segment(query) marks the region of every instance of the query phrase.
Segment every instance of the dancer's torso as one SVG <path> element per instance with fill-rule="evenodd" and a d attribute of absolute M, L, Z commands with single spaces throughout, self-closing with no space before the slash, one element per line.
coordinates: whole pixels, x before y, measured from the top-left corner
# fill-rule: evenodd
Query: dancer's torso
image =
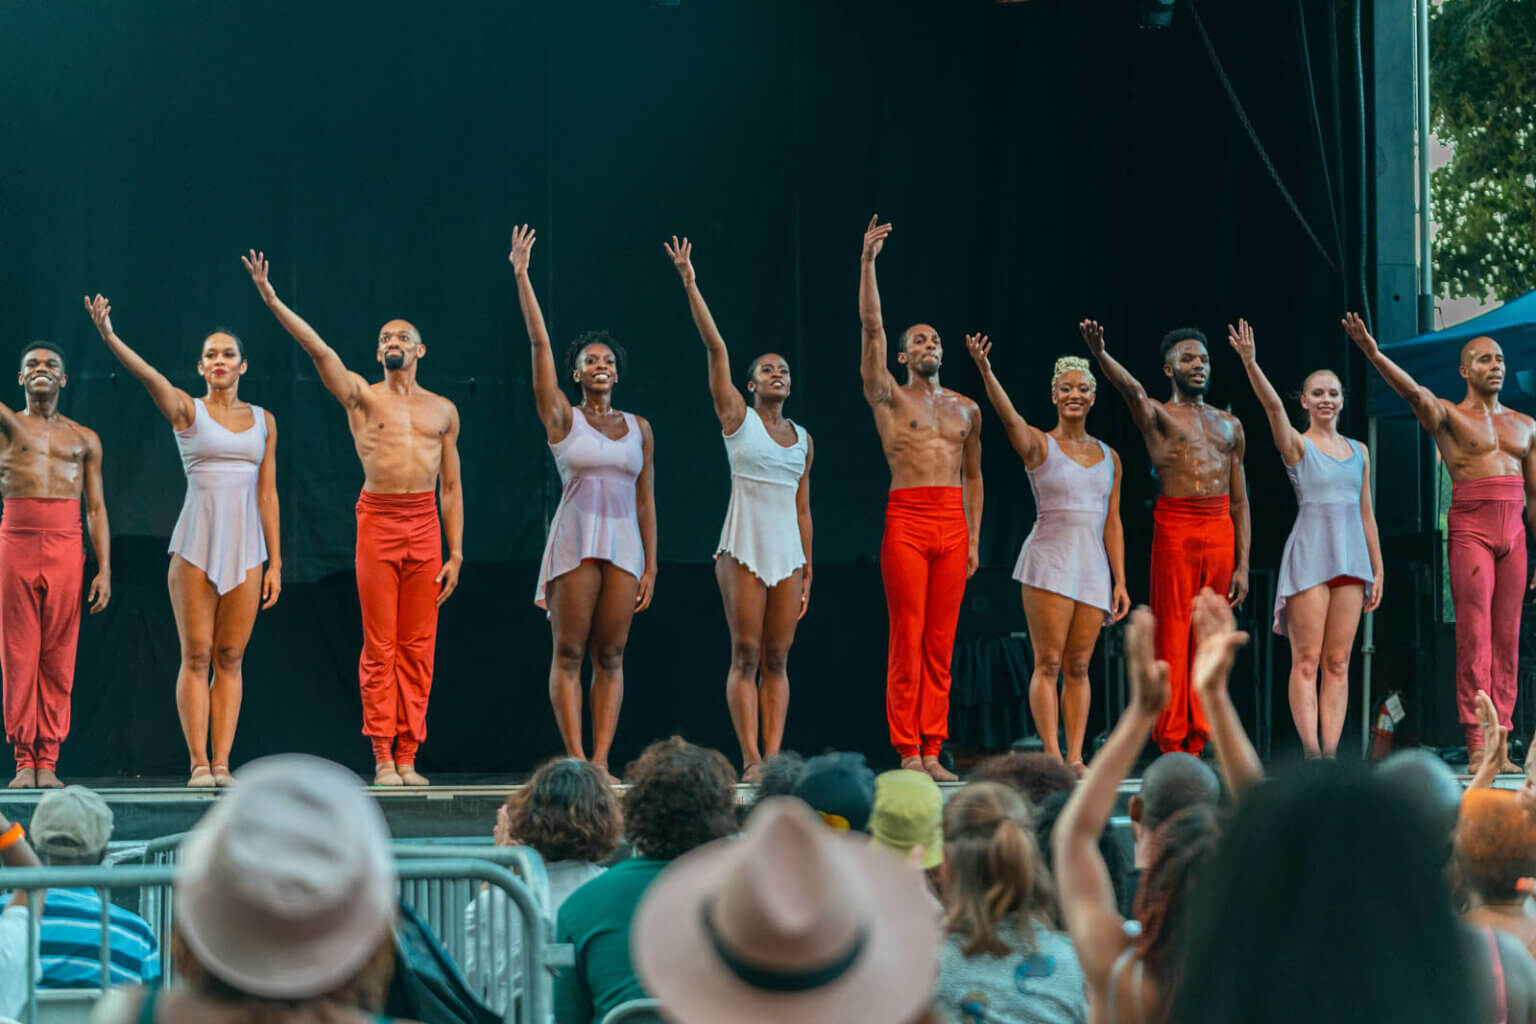
<path fill-rule="evenodd" d="M 1207 405 L 1158 402 L 1156 425 L 1142 434 L 1148 454 L 1159 481 L 1161 495 L 1172 498 L 1219 496 L 1230 493 L 1233 461 L 1237 456 L 1242 435 L 1240 426 L 1235 417 Z"/>
<path fill-rule="evenodd" d="M 551 443 L 550 447 L 567 493 L 580 481 L 598 479 L 609 482 L 628 483 L 632 502 L 634 483 L 644 466 L 643 442 L 638 422 L 632 413 L 621 413 L 626 430 L 617 439 L 596 428 L 578 408 L 573 410 L 571 429 L 560 441 Z"/>
<path fill-rule="evenodd" d="M 962 485 L 965 444 L 980 425 L 979 409 L 973 401 L 944 388 L 932 393 L 895 385 L 891 390 L 889 401 L 874 405 L 875 422 L 890 469 L 892 490 L 915 487 L 958 486 Z"/>
<path fill-rule="evenodd" d="M 1085 465 L 1068 455 L 1060 446 L 1055 437 L 1046 433 L 1046 456 L 1038 467 L 1026 470 L 1036 504 L 1037 519 L 1046 519 L 1048 513 L 1074 512 L 1095 514 L 1101 527 L 1107 512 L 1107 502 L 1113 486 L 1113 462 L 1107 445 L 1099 440 L 1100 458 L 1091 465 Z"/>
<path fill-rule="evenodd" d="M 749 480 L 778 487 L 797 488 L 805 470 L 807 455 L 806 434 L 789 420 L 785 421 L 794 435 L 794 442 L 787 446 L 772 437 L 755 409 L 748 407 L 744 419 L 735 432 L 723 436 L 733 480 Z"/>
<path fill-rule="evenodd" d="M 194 399 L 195 411 L 193 423 L 186 429 L 174 432 L 190 488 L 238 485 L 254 487 L 266 446 L 267 431 L 263 409 L 253 404 L 248 406 L 252 421 L 245 429 L 236 430 L 222 424 L 214 418 L 202 399 Z"/>
<path fill-rule="evenodd" d="M 409 394 L 400 394 L 391 390 L 385 382 L 378 382 L 364 389 L 362 401 L 349 411 L 349 422 L 357 453 L 365 473 L 364 490 L 378 494 L 419 493 L 436 490 L 441 465 L 445 438 L 453 425 L 455 416 L 453 404 L 443 397 L 416 386 Z"/>
<path fill-rule="evenodd" d="M 1364 482 L 1364 459 L 1356 442 L 1344 438 L 1350 449 L 1350 455 L 1343 459 L 1323 450 L 1310 438 L 1303 435 L 1303 456 L 1297 463 L 1286 467 L 1300 505 L 1350 505 L 1359 506 Z"/>
<path fill-rule="evenodd" d="M 1499 476 L 1519 476 L 1522 472 L 1522 464 L 1536 439 L 1536 422 L 1530 417 L 1505 407 L 1492 414 L 1470 411 L 1459 405 L 1441 400 L 1446 416 L 1442 426 L 1432 434 L 1453 482 L 1459 482 Z"/>
<path fill-rule="evenodd" d="M 90 431 L 61 414 L 50 419 L 6 410 L 0 413 L 0 489 L 0 498 L 79 498 L 82 493 L 86 464 L 90 450 Z"/>

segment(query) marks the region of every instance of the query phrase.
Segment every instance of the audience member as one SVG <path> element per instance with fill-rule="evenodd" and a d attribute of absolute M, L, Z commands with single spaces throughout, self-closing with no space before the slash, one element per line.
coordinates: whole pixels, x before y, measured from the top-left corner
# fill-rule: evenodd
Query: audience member
<path fill-rule="evenodd" d="M 1455 852 L 1459 878 L 1473 903 L 1463 920 L 1477 927 L 1491 927 L 1515 936 L 1529 952 L 1536 953 L 1536 909 L 1527 890 L 1528 880 L 1536 876 L 1536 825 L 1514 792 L 1486 788 L 1471 789 L 1464 795 L 1455 842 Z M 1484 746 L 1491 756 L 1494 749 Z"/>
<path fill-rule="evenodd" d="M 798 752 L 783 750 L 777 753 L 764 758 L 756 795 L 758 801 L 774 796 L 791 795 L 804 769 L 806 761 Z"/>
<path fill-rule="evenodd" d="M 396 876 L 388 831 L 379 808 L 350 771 L 330 762 L 304 755 L 281 755 L 250 762 L 237 773 L 237 784 L 221 796 L 188 835 L 181 848 L 175 876 L 172 963 L 183 984 L 174 988 L 116 989 L 98 1004 L 95 1024 L 230 1024 L 260 1021 L 264 1024 L 369 1024 L 376 1021 L 394 968 L 393 922 L 396 914 Z"/>
<path fill-rule="evenodd" d="M 650 744 L 626 772 L 628 787 L 623 804 L 626 834 L 636 853 L 571 893 L 558 911 L 555 941 L 574 945 L 575 965 L 559 970 L 554 981 L 555 1020 L 560 1024 L 584 1024 L 600 1020 L 618 1004 L 645 996 L 631 962 L 629 932 L 632 915 L 649 885 L 672 860 L 697 847 L 735 832 L 735 773 L 723 755 L 674 737 Z"/>
<path fill-rule="evenodd" d="M 616 850 L 624 827 L 619 805 L 605 774 L 586 760 L 562 757 L 542 764 L 526 786 L 514 792 L 498 810 L 493 836 L 497 846 L 525 845 L 537 852 L 544 862 L 549 884 L 548 912 L 554 916 L 571 892 L 604 872 L 603 864 Z M 483 963 L 491 963 L 490 1007 L 504 1014 L 509 990 L 521 984 L 521 915 L 503 891 L 485 888 L 466 909 L 464 921 L 466 940 L 463 971 L 471 979 L 478 979 Z M 493 932 L 498 932 L 502 939 L 491 949 Z"/>
<path fill-rule="evenodd" d="M 1026 797 L 1032 808 L 1037 808 L 1052 794 L 1070 791 L 1078 782 L 1078 775 L 1059 758 L 1042 752 L 1011 752 L 984 759 L 970 774 L 970 781 L 990 781 L 1008 785 Z"/>
<path fill-rule="evenodd" d="M 1116 901 L 1123 917 L 1134 921 L 1134 904 L 1135 886 L 1131 874 L 1132 860 L 1113 825 L 1106 822 L 1098 841 L 1098 851 L 1104 863 Z M 1056 823 L 1070 796 L 1070 791 L 1050 794 L 1032 813 L 1036 843 L 1046 870 L 1055 876 L 1052 849 L 1052 840 Z"/>
<path fill-rule="evenodd" d="M 1138 793 L 1130 798 L 1128 805 L 1133 841 L 1133 863 L 1127 873 L 1121 907 L 1133 906 L 1142 873 L 1150 863 L 1151 838 L 1161 824 L 1186 807 L 1200 804 L 1215 809 L 1220 801 L 1221 785 L 1216 773 L 1209 765 L 1188 753 L 1175 751 L 1158 756 L 1145 770 Z"/>
<path fill-rule="evenodd" d="M 666 1019 L 684 1024 L 835 1024 L 852 1021 L 910 1024 L 931 1010 L 938 929 L 919 878 L 895 857 L 820 826 L 800 801 L 774 797 L 752 816 L 745 837 L 711 844 L 681 859 L 658 878 L 636 913 L 633 942 L 637 966 L 646 988 L 660 1000 Z"/>
<path fill-rule="evenodd" d="M 873 805 L 875 792 L 875 775 L 859 752 L 834 752 L 807 759 L 792 794 L 808 804 L 829 826 L 842 831 L 866 832 Z"/>
<path fill-rule="evenodd" d="M 27 891 L 17 890 L 12 893 L 0 914 L 0 1016 L 18 1017 L 26 1001 L 28 985 L 27 972 L 28 946 L 31 929 L 31 917 Z M 25 831 L 19 823 L 13 824 L 0 814 L 0 862 L 10 868 L 39 868 L 40 863 L 25 836 Z"/>
<path fill-rule="evenodd" d="M 956 793 L 944 808 L 946 936 L 941 948 L 937 1006 L 953 1020 L 1008 1024 L 1083 1024 L 1088 1016 L 1084 976 L 1069 937 L 1061 930 L 1054 889 L 1037 847 L 1029 809 L 1022 795 L 1000 783 L 976 782 Z"/>
<path fill-rule="evenodd" d="M 918 865 L 926 872 L 940 868 L 944 860 L 943 812 L 944 798 L 935 781 L 928 773 L 904 769 L 893 769 L 876 777 L 876 790 L 868 827 L 872 844 L 889 850 L 905 860 L 916 856 Z"/>

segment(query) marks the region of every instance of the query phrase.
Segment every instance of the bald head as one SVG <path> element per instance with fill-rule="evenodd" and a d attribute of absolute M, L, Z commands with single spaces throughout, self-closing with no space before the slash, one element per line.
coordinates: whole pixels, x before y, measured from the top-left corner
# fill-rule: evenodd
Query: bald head
<path fill-rule="evenodd" d="M 1214 770 L 1197 758 L 1182 751 L 1163 754 L 1149 765 L 1143 777 L 1140 792 L 1140 824 L 1149 830 L 1154 830 L 1163 822 L 1184 808 L 1201 804 L 1214 806 L 1219 802 L 1220 784 Z"/>
<path fill-rule="evenodd" d="M 1461 351 L 1461 364 L 1466 365 L 1474 361 L 1480 354 L 1489 353 L 1495 353 L 1502 356 L 1502 348 L 1493 338 L 1486 336 L 1479 336 L 1466 342 Z"/>
<path fill-rule="evenodd" d="M 1397 792 L 1423 808 L 1439 834 L 1443 834 L 1448 840 L 1456 828 L 1463 792 L 1460 782 L 1441 758 L 1421 749 L 1397 752 L 1382 761 L 1376 770 L 1377 777 Z"/>
<path fill-rule="evenodd" d="M 1501 390 L 1505 373 L 1505 358 L 1501 347 L 1492 337 L 1480 336 L 1469 341 L 1463 346 L 1459 372 L 1467 380 L 1469 391 L 1488 397 L 1496 396 Z"/>

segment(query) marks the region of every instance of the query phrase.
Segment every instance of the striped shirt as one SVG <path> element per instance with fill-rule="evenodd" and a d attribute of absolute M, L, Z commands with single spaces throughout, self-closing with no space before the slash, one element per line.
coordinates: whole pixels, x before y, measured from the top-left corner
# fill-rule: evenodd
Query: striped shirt
<path fill-rule="evenodd" d="M 101 987 L 101 901 L 93 888 L 52 888 L 47 891 L 39 927 L 39 951 L 42 974 L 40 988 Z M 109 910 L 110 947 L 110 981 L 112 985 L 135 985 L 160 979 L 161 971 L 158 944 L 150 925 L 134 913 L 112 903 Z"/>

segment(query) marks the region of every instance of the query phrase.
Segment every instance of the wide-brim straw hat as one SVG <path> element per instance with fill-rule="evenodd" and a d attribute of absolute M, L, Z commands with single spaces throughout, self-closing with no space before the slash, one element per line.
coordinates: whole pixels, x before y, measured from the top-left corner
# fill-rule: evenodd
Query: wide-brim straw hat
<path fill-rule="evenodd" d="M 189 949 L 208 973 L 243 992 L 263 999 L 307 999 L 333 991 L 354 978 L 377 950 L 392 925 L 396 908 L 396 877 L 387 828 L 381 812 L 354 774 L 331 762 L 305 755 L 282 755 L 253 761 L 237 773 L 239 784 L 226 792 L 184 840 L 174 882 L 176 924 Z"/>
<path fill-rule="evenodd" d="M 935 987 L 939 928 L 922 875 L 861 837 L 846 836 L 825 828 L 800 800 L 773 797 L 755 811 L 744 837 L 715 841 L 678 859 L 650 885 L 631 928 L 631 957 L 645 991 L 660 1001 L 664 1017 L 684 1024 L 877 1021 L 894 1024 L 916 1020 L 930 1005 Z"/>

